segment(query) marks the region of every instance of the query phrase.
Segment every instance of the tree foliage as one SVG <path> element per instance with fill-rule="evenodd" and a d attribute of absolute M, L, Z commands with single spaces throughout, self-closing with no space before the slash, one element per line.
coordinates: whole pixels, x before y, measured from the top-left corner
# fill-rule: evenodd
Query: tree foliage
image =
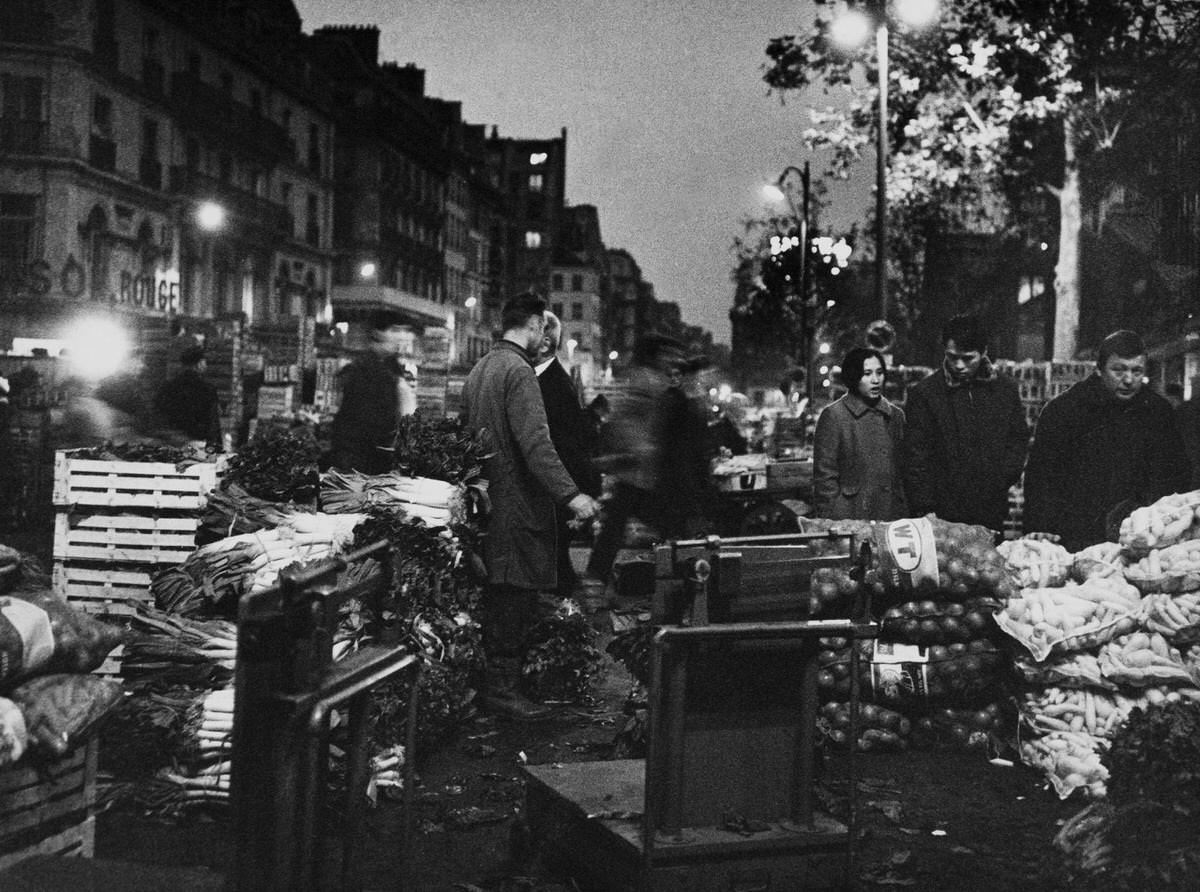
<path fill-rule="evenodd" d="M 1188 0 L 943 0 L 937 26 L 918 31 L 892 26 L 890 44 L 887 196 L 890 233 L 902 235 L 888 268 L 900 323 L 919 319 L 920 259 L 929 233 L 948 229 L 1036 235 L 1055 223 L 1060 226 L 1059 248 L 1067 253 L 1078 243 L 1080 179 L 1095 196 L 1118 165 L 1124 170 L 1132 147 L 1143 143 L 1128 136 L 1158 129 L 1162 120 L 1177 116 L 1181 98 L 1194 89 L 1200 5 Z M 820 10 L 809 32 L 775 38 L 768 43 L 765 81 L 780 94 L 820 86 L 844 94 L 844 102 L 811 109 L 812 125 L 802 134 L 808 148 L 829 150 L 831 174 L 845 178 L 875 142 L 877 88 L 872 47 L 848 53 L 831 43 L 827 27 L 836 11 L 831 0 L 815 0 Z M 1063 294 L 1078 283 L 1077 256 L 1060 256 L 1057 278 L 1058 299 L 1078 306 L 1078 294 Z M 858 62 L 867 65 L 867 81 L 855 76 Z M 1052 198 L 1049 202 L 1030 201 L 1040 195 Z"/>

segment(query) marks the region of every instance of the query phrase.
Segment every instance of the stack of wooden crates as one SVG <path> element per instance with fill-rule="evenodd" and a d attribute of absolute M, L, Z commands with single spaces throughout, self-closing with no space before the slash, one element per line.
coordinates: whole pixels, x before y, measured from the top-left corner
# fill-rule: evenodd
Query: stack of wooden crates
<path fill-rule="evenodd" d="M 215 487 L 224 462 L 201 462 L 179 469 L 172 463 L 83 459 L 70 451 L 58 451 L 55 456 L 53 578 L 55 592 L 86 612 L 118 617 L 135 611 L 129 601 L 151 602 L 150 579 L 161 568 L 182 563 L 194 549 L 195 536 L 208 493 Z M 114 675 L 119 669 L 119 654 L 114 654 L 100 671 Z"/>

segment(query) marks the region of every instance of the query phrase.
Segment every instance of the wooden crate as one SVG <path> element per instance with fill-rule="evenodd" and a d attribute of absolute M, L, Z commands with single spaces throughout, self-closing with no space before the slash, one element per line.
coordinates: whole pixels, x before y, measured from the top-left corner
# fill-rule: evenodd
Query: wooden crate
<path fill-rule="evenodd" d="M 35 767 L 26 759 L 14 766 L 0 769 L 0 872 L 34 855 L 63 855 L 91 857 L 94 850 L 96 793 L 97 743 L 94 738 L 54 764 Z"/>
<path fill-rule="evenodd" d="M 90 613 L 113 615 L 128 615 L 134 613 L 134 608 L 126 602 L 130 599 L 147 603 L 153 600 L 150 590 L 151 573 L 148 569 L 133 568 L 121 566 L 79 565 L 56 560 L 53 566 L 52 580 L 55 593 L 64 596 L 73 606 Z"/>
<path fill-rule="evenodd" d="M 178 471 L 173 463 L 108 461 L 74 458 L 69 451 L 60 451 L 56 453 L 53 504 L 62 507 L 85 506 L 118 508 L 163 509 L 199 511 L 204 506 L 208 492 L 215 487 L 218 475 L 216 462 L 202 462 Z"/>
<path fill-rule="evenodd" d="M 113 514 L 86 510 L 60 511 L 56 516 L 53 557 L 57 561 L 98 561 L 108 563 L 170 565 L 182 563 L 195 549 L 195 535 L 200 519 L 193 516 L 151 516 L 131 514 Z"/>

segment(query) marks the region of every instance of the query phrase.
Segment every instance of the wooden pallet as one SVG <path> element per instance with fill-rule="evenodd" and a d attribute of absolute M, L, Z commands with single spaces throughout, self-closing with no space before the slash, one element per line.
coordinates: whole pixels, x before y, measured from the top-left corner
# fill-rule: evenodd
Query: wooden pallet
<path fill-rule="evenodd" d="M 64 596 L 73 606 L 90 613 L 113 615 L 128 615 L 134 612 L 134 607 L 127 603 L 130 599 L 150 604 L 154 599 L 150 591 L 151 572 L 145 569 L 120 566 L 80 565 L 56 560 L 53 565 L 52 576 L 54 593 Z"/>
<path fill-rule="evenodd" d="M 150 516 L 131 514 L 115 514 L 84 510 L 71 512 L 61 511 L 56 514 L 53 558 L 57 561 L 97 561 L 101 562 L 175 565 L 183 562 L 195 549 L 195 534 L 200 520 L 193 516 Z"/>
<path fill-rule="evenodd" d="M 53 504 L 62 507 L 85 506 L 118 508 L 163 509 L 199 511 L 205 505 L 207 494 L 217 485 L 218 467 L 215 462 L 198 463 L 179 471 L 171 463 L 108 461 L 74 458 L 69 451 L 60 451 L 56 453 Z"/>
<path fill-rule="evenodd" d="M 26 759 L 14 766 L 0 769 L 0 872 L 34 855 L 67 855 L 91 857 L 94 850 L 97 758 L 98 746 L 93 737 L 86 745 L 78 747 L 66 757 L 47 766 L 35 767 Z"/>

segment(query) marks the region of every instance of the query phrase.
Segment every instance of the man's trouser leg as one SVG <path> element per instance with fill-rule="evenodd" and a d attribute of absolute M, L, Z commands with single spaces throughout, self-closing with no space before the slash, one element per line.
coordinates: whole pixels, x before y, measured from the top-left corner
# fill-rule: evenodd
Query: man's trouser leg
<path fill-rule="evenodd" d="M 631 516 L 636 516 L 636 506 L 639 500 L 639 490 L 627 484 L 618 482 L 611 498 L 605 505 L 601 519 L 601 529 L 595 540 L 587 567 L 588 575 L 604 581 L 608 581 L 616 556 L 624 544 L 627 524 Z"/>
<path fill-rule="evenodd" d="M 522 695 L 520 691 L 521 648 L 527 634 L 537 617 L 537 594 L 535 590 L 505 585 L 490 585 L 485 588 L 483 596 L 483 640 L 487 669 L 483 705 L 492 712 L 519 720 L 534 720 L 548 717 L 552 711 L 544 705 L 535 703 Z"/>

